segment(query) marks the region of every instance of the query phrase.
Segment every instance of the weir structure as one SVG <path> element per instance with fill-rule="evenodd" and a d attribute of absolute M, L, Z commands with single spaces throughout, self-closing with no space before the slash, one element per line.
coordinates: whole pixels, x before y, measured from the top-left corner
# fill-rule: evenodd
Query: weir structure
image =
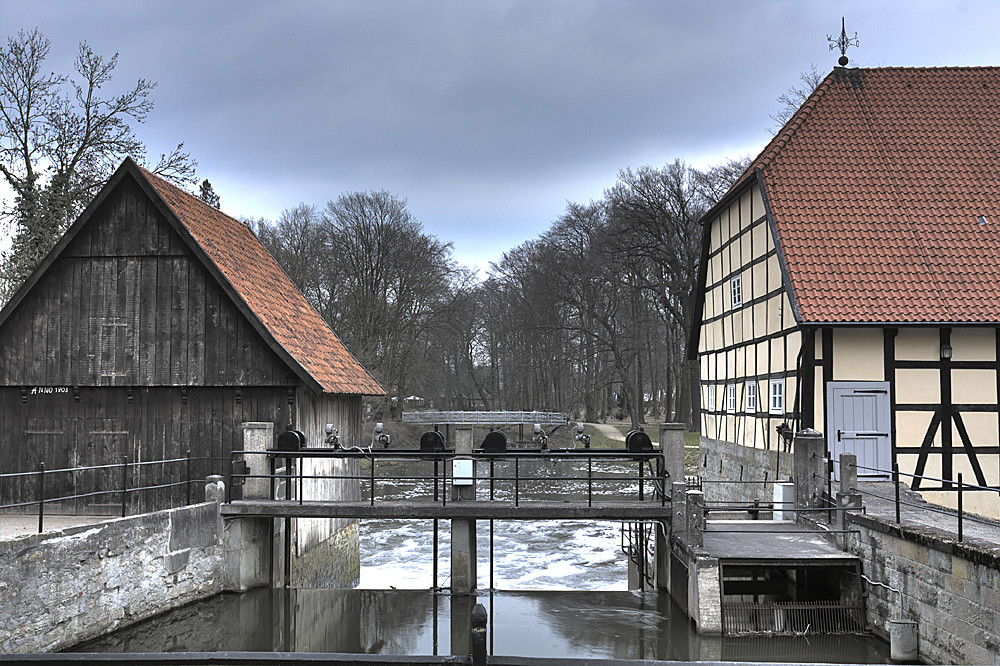
<path fill-rule="evenodd" d="M 734 635 L 832 633 L 867 633 L 860 560 L 842 549 L 848 527 L 843 513 L 861 508 L 854 494 L 829 498 L 823 436 L 808 429 L 795 435 L 794 504 L 706 502 L 698 477 L 684 477 L 684 424 L 660 424 L 660 446 L 630 446 L 624 449 L 547 448 L 543 437 L 534 447 L 497 450 L 488 440 L 476 447 L 471 423 L 453 423 L 454 450 L 365 448 L 246 451 L 234 455 L 261 458 L 255 463 L 233 465 L 229 488 L 240 490 L 221 509 L 223 516 L 289 520 L 293 518 L 408 519 L 435 521 L 434 587 L 437 583 L 437 520 L 451 520 L 451 594 L 474 595 L 477 585 L 476 521 L 490 521 L 490 585 L 493 589 L 493 523 L 497 520 L 621 520 L 623 549 L 629 557 L 629 589 L 666 589 L 702 633 Z M 303 499 L 302 484 L 346 480 L 359 484 L 361 493 L 352 499 L 319 501 Z M 361 471 L 341 476 L 312 475 L 302 472 L 314 458 L 336 458 L 362 462 L 342 467 Z M 404 500 L 386 499 L 379 494 L 378 484 L 410 483 L 419 491 Z M 819 512 L 838 517 L 832 529 L 811 518 Z M 845 468 L 846 488 L 853 488 L 852 468 Z M 378 474 L 379 467 L 393 470 L 389 475 Z"/>
<path fill-rule="evenodd" d="M 529 447 L 497 449 L 493 431 L 479 448 L 473 440 L 473 424 L 448 413 L 455 449 L 434 451 L 435 447 L 378 449 L 374 447 L 277 449 L 235 452 L 228 486 L 231 495 L 221 509 L 224 516 L 277 520 L 277 526 L 293 518 L 409 519 L 434 521 L 434 580 L 436 584 L 438 520 L 451 522 L 451 594 L 474 594 L 477 586 L 476 521 L 490 521 L 490 587 L 493 588 L 493 522 L 499 520 L 611 520 L 623 522 L 623 548 L 629 555 L 630 588 L 655 587 L 655 570 L 665 571 L 665 540 L 670 516 L 670 479 L 683 477 L 683 424 L 662 424 L 661 443 L 676 438 L 675 444 L 663 447 L 642 446 L 641 437 L 633 449 L 548 448 L 543 429 Z M 356 482 L 360 491 L 352 500 L 306 500 L 301 490 L 306 483 L 345 482 Z M 326 458 L 354 461 L 362 464 L 342 466 L 355 472 L 337 475 L 309 475 L 307 461 Z M 400 502 L 379 496 L 379 483 L 388 484 L 412 483 L 416 495 Z M 506 413 L 499 422 L 509 424 L 514 417 L 533 425 L 539 422 L 538 412 Z M 274 555 L 286 573 L 274 579 L 288 581 L 288 542 Z M 431 423 L 441 426 L 443 417 L 438 414 Z M 492 413 L 490 425 L 498 424 L 496 413 Z M 469 413 L 482 420 L 484 413 Z"/>

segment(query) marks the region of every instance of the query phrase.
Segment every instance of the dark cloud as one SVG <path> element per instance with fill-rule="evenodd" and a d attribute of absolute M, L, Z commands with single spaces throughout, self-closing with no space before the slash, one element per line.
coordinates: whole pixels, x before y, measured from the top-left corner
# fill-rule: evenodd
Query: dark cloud
<path fill-rule="evenodd" d="M 863 40 L 857 55 L 863 65 L 998 64 L 1000 54 L 993 31 L 1000 9 L 989 2 L 794 2 L 790 0 L 730 1 L 539 2 L 377 1 L 358 2 L 230 0 L 173 2 L 5 0 L 0 5 L 0 28 L 5 36 L 21 28 L 39 27 L 53 42 L 52 69 L 67 70 L 78 40 L 86 39 L 100 53 L 120 52 L 119 79 L 123 85 L 140 77 L 157 80 L 156 109 L 140 133 L 152 150 L 163 151 L 183 139 L 222 197 L 223 208 L 234 214 L 273 217 L 298 202 L 321 203 L 348 190 L 385 188 L 409 199 L 411 209 L 430 232 L 455 243 L 458 258 L 480 262 L 540 232 L 564 209 L 565 201 L 599 197 L 622 167 L 684 159 L 697 162 L 755 151 L 767 140 L 775 98 L 814 62 L 823 71 L 834 64 L 825 35 L 839 32 L 841 15 Z"/>

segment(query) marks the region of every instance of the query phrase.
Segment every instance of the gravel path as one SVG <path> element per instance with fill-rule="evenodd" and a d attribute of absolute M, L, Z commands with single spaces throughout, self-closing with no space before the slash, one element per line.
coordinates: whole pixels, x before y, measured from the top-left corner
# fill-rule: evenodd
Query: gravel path
<path fill-rule="evenodd" d="M 609 439 L 620 441 L 625 441 L 625 435 L 616 427 L 612 425 L 601 423 L 589 423 L 586 425 L 591 425 L 603 435 Z"/>

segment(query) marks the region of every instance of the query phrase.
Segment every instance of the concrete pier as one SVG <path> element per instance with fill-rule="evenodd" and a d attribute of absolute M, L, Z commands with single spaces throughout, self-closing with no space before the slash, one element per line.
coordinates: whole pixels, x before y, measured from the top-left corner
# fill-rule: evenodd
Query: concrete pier
<path fill-rule="evenodd" d="M 453 595 L 469 595 L 474 593 L 477 583 L 477 565 L 476 520 L 472 518 L 452 518 L 451 523 L 451 590 Z M 471 426 L 457 426 L 455 433 L 455 451 L 458 456 L 468 455 L 473 477 L 471 484 L 463 485 L 453 477 L 452 490 L 452 502 L 475 501 L 474 463 L 471 459 L 473 448 L 473 430 Z M 466 461 L 454 460 L 455 469 L 460 469 Z"/>

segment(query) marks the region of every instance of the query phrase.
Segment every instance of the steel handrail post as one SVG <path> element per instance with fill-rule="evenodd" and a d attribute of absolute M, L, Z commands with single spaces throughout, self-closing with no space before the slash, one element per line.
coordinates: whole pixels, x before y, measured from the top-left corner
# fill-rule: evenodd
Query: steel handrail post
<path fill-rule="evenodd" d="M 45 465 L 43 461 L 39 463 L 38 506 L 39 504 L 38 515 L 38 531 L 39 533 L 43 532 L 44 514 L 44 489 Z"/>
<path fill-rule="evenodd" d="M 518 498 L 519 490 L 519 458 L 515 457 L 515 498 L 514 496 L 515 503 L 515 507 L 519 506 L 519 496 Z"/>
<path fill-rule="evenodd" d="M 494 479 L 495 473 L 494 466 L 495 460 L 491 456 L 490 461 L 490 501 L 494 501 Z M 491 539 L 492 537 L 492 531 L 491 533 Z M 492 583 L 491 586 L 492 589 Z"/>
<path fill-rule="evenodd" d="M 191 488 L 192 480 L 191 457 L 191 453 L 190 449 L 186 449 L 186 475 L 187 479 L 186 490 L 186 504 L 191 505 Z"/>
<path fill-rule="evenodd" d="M 661 501 L 661 507 L 665 507 L 666 501 L 666 468 L 663 456 L 657 457 L 658 473 L 661 483 L 660 489 Z"/>
<path fill-rule="evenodd" d="M 227 503 L 232 503 L 232 490 L 233 486 L 232 479 L 232 457 L 237 454 L 231 452 L 229 464 L 227 466 L 226 481 L 225 486 Z M 189 464 L 189 481 L 188 488 L 189 486 L 188 494 L 190 498 L 190 461 Z"/>
<path fill-rule="evenodd" d="M 292 497 L 291 489 L 292 473 L 292 458 L 290 454 L 285 457 L 285 500 L 290 501 Z"/>
<path fill-rule="evenodd" d="M 640 460 L 639 465 L 639 473 L 638 477 L 639 483 L 639 502 L 644 501 L 644 462 Z"/>
<path fill-rule="evenodd" d="M 963 542 L 963 475 L 960 471 L 958 475 L 957 511 L 958 515 L 958 541 Z"/>
<path fill-rule="evenodd" d="M 267 499 L 275 499 L 276 489 L 276 457 L 272 456 L 268 456 L 269 464 L 269 475 L 270 491 Z"/>
<path fill-rule="evenodd" d="M 438 578 L 438 530 L 438 519 L 433 519 L 433 547 L 432 584 L 432 588 L 436 593 Z"/>
<path fill-rule="evenodd" d="M 373 454 L 370 460 L 370 505 L 374 507 L 375 495 L 375 457 Z"/>
<path fill-rule="evenodd" d="M 893 463 L 893 467 L 892 471 L 895 494 L 895 520 L 898 526 L 900 523 L 900 501 L 899 478 L 899 468 L 898 463 Z"/>
<path fill-rule="evenodd" d="M 127 474 L 128 456 L 124 453 L 122 456 L 122 466 L 121 483 L 122 487 L 121 498 L 121 517 L 126 517 L 127 493 Z"/>
<path fill-rule="evenodd" d="M 592 456 L 588 456 L 588 508 L 592 507 L 592 487 L 593 483 L 592 466 L 593 460 Z"/>

